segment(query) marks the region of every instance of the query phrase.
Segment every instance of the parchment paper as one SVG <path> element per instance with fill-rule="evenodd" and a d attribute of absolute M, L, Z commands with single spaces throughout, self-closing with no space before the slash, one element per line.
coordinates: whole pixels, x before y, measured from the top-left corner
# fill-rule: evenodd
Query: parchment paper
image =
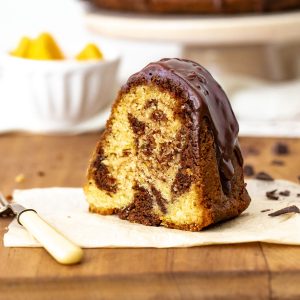
<path fill-rule="evenodd" d="M 282 180 L 277 180 L 270 182 L 255 180 L 248 180 L 247 188 L 252 200 L 248 209 L 237 218 L 214 226 L 200 232 L 190 232 L 160 227 L 153 227 L 130 223 L 115 216 L 105 216 L 89 213 L 82 189 L 78 188 L 47 188 L 24 190 L 15 190 L 14 195 L 14 200 L 28 208 L 34 208 L 46 221 L 54 226 L 72 241 L 85 248 L 116 247 L 154 247 L 158 248 L 173 247 L 188 247 L 215 244 L 227 244 L 259 241 L 271 243 L 300 245 L 300 214 L 295 213 L 272 217 L 267 214 L 294 204 L 300 208 L 300 197 L 296 197 L 300 190 L 300 185 L 295 183 Z M 40 247 L 39 243 L 15 220 L 13 220 L 4 236 L 4 247 Z M 289 197 L 280 196 L 279 200 L 270 200 L 266 198 L 265 192 L 275 189 L 279 191 L 287 190 L 291 192 Z M 266 208 L 271 210 L 266 212 L 260 212 Z"/>

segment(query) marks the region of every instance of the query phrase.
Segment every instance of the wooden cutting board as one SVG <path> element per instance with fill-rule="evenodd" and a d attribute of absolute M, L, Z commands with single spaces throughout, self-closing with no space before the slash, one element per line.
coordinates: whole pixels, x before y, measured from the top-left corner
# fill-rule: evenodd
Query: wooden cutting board
<path fill-rule="evenodd" d="M 0 250 L 0 299 L 44 299 L 183 299 L 300 299 L 300 247 L 259 243 L 211 246 L 177 249 L 92 249 L 85 250 L 85 258 L 81 264 L 72 266 L 62 266 L 55 262 L 42 248 L 4 248 L 1 241 Z M 6 195 L 11 193 L 14 188 L 25 188 L 59 186 L 81 186 L 85 179 L 85 172 L 90 154 L 98 137 L 98 133 L 71 137 L 50 137 L 23 135 L 5 135 L 0 137 L 0 176 L 1 188 Z M 257 171 L 267 171 L 277 178 L 284 178 L 297 182 L 300 171 L 300 139 L 283 141 L 289 145 L 291 151 L 290 155 L 278 156 L 272 155 L 272 148 L 277 139 L 242 138 L 241 142 L 246 163 L 251 163 Z M 5 231 L 10 220 L 0 219 L 1 237 Z M 16 184 L 15 177 L 21 173 L 25 174 L 25 182 Z M 283 167 L 271 164 L 272 159 L 281 159 L 284 163 Z M 251 147 L 260 152 L 256 155 Z"/>

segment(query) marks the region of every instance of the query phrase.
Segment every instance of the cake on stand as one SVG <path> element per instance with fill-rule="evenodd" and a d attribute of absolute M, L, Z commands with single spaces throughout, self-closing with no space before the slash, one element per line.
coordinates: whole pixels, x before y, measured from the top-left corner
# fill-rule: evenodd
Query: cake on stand
<path fill-rule="evenodd" d="M 100 10 L 86 15 L 86 23 L 89 29 L 102 35 L 117 38 L 166 42 L 175 42 L 182 45 L 182 57 L 197 61 L 208 69 L 221 84 L 228 96 L 239 119 L 241 134 L 251 136 L 281 136 L 300 137 L 300 124 L 299 120 L 300 108 L 299 100 L 300 80 L 300 11 L 262 14 L 220 16 L 169 16 L 141 15 L 125 13 L 114 13 Z"/>
<path fill-rule="evenodd" d="M 293 12 L 249 15 L 219 16 L 158 16 L 140 15 L 125 13 L 110 13 L 103 11 L 96 12 L 87 14 L 86 19 L 87 26 L 94 31 L 110 37 L 170 42 L 176 42 L 182 45 L 182 57 L 198 61 L 212 71 L 217 76 L 221 73 L 226 73 L 274 81 L 289 80 L 297 76 L 300 66 L 294 63 L 299 58 L 300 40 L 300 11 Z"/>

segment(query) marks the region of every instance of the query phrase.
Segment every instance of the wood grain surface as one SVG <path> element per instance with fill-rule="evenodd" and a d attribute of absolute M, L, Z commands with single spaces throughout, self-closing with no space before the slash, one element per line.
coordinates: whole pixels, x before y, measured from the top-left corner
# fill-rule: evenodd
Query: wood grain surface
<path fill-rule="evenodd" d="M 80 265 L 64 266 L 57 264 L 42 248 L 4 248 L 1 241 L 0 250 L 0 299 L 8 300 L 13 299 L 117 299 L 300 299 L 300 247 L 259 243 L 197 247 L 192 248 L 152 249 L 86 249 L 84 260 Z M 12 193 L 13 189 L 58 186 L 81 186 L 85 180 L 85 172 L 90 154 L 94 147 L 99 134 L 87 134 L 73 137 L 58 136 L 4 135 L 0 137 L 0 189 L 7 195 Z M 277 178 L 282 178 L 297 182 L 300 174 L 300 139 L 281 140 L 289 146 L 290 155 L 275 155 L 272 150 L 278 139 L 242 138 L 241 143 L 246 164 L 252 164 L 256 172 L 265 171 Z M 0 234 L 3 235 L 10 220 L 0 219 Z M 25 180 L 21 183 L 14 182 L 17 174 L 24 174 Z M 271 163 L 275 159 L 284 161 L 284 165 L 280 166 Z"/>

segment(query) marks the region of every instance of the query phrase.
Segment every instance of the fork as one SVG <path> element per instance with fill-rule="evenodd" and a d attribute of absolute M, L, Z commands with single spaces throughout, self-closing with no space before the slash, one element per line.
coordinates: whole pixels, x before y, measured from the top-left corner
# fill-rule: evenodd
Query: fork
<path fill-rule="evenodd" d="M 9 203 L 0 191 L 0 217 L 16 216 L 18 223 L 26 228 L 41 244 L 48 252 L 51 255 L 60 263 L 65 264 L 72 264 L 80 262 L 83 256 L 83 250 L 65 237 L 54 228 L 41 218 L 35 210 L 26 208 L 17 203 L 13 202 Z"/>

